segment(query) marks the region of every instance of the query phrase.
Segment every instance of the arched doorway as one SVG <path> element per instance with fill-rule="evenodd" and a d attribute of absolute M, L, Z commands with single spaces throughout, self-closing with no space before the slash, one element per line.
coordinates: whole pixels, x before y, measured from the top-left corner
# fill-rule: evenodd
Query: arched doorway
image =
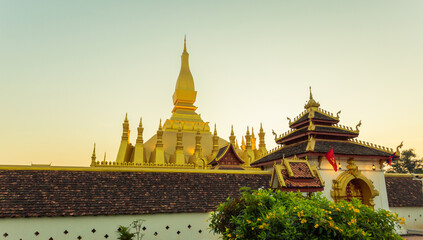
<path fill-rule="evenodd" d="M 375 188 L 372 181 L 363 175 L 357 168 L 353 160 L 349 160 L 348 171 L 345 171 L 334 180 L 332 186 L 331 195 L 335 202 L 342 200 L 351 201 L 355 198 L 359 199 L 363 204 L 370 206 L 374 206 L 374 197 L 378 196 L 379 192 Z"/>
<path fill-rule="evenodd" d="M 353 198 L 356 198 L 363 202 L 363 191 L 360 185 L 357 180 L 358 179 L 353 179 L 347 184 L 346 189 L 346 200 L 348 201 L 352 201 Z"/>

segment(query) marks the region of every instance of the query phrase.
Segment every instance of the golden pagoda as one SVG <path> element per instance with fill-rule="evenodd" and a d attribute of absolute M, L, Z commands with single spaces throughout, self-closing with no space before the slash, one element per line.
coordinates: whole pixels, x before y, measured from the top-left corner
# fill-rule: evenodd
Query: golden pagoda
<path fill-rule="evenodd" d="M 92 158 L 91 167 L 115 167 L 190 168 L 202 169 L 215 168 L 219 162 L 229 168 L 236 166 L 226 166 L 228 161 L 220 161 L 220 159 L 226 159 L 225 155 L 228 145 L 232 145 L 236 155 L 242 161 L 237 161 L 235 165 L 242 162 L 242 168 L 250 168 L 250 164 L 260 157 L 267 153 L 264 142 L 264 133 L 261 125 L 259 134 L 260 140 L 259 148 L 256 148 L 256 137 L 250 134 L 247 128 L 247 147 L 240 148 L 235 144 L 236 138 L 233 132 L 233 126 L 229 138 L 229 142 L 219 137 L 217 133 L 216 124 L 213 135 L 210 130 L 209 123 L 202 120 L 200 114 L 196 113 L 197 108 L 194 104 L 196 100 L 197 92 L 194 85 L 194 80 L 189 67 L 189 55 L 187 51 L 186 37 L 185 37 L 183 51 L 181 57 L 181 66 L 174 93 L 172 98 L 173 102 L 172 116 L 162 124 L 161 119 L 157 132 L 151 138 L 144 142 L 143 137 L 143 130 L 142 119 L 140 119 L 135 146 L 130 143 L 130 135 L 129 122 L 126 114 L 123 124 L 123 128 L 120 147 L 117 156 L 116 161 L 110 162 L 105 161 L 99 162 Z M 213 162 L 213 166 L 209 163 Z"/>

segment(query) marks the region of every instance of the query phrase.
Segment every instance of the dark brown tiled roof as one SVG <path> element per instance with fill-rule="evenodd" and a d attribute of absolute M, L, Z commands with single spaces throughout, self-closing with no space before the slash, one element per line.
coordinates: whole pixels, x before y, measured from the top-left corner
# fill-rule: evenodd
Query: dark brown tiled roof
<path fill-rule="evenodd" d="M 308 166 L 305 162 L 290 162 L 289 165 L 293 173 L 293 178 L 313 178 L 313 176 L 309 167 Z"/>
<path fill-rule="evenodd" d="M 388 202 L 390 207 L 423 207 L 423 203 L 422 180 L 415 180 L 411 177 L 396 177 L 386 176 L 385 179 L 387 191 L 388 198 Z"/>
<path fill-rule="evenodd" d="M 281 159 L 284 157 L 282 156 L 288 157 L 300 154 L 306 152 L 306 150 L 308 142 L 306 141 L 300 143 L 291 145 L 290 146 L 286 146 L 258 160 L 251 164 L 251 165 L 255 165 Z"/>
<path fill-rule="evenodd" d="M 334 122 L 334 123 L 339 121 L 338 119 L 334 117 L 330 117 L 326 115 L 316 111 L 314 113 L 314 118 L 312 119 L 317 119 L 321 120 L 330 121 Z M 297 125 L 297 124 L 308 120 L 309 113 L 306 113 L 299 119 L 293 122 L 291 125 Z"/>
<path fill-rule="evenodd" d="M 303 179 L 305 178 L 290 178 L 286 169 L 285 169 L 281 171 L 283 177 L 287 188 L 322 188 L 322 184 L 321 186 L 319 179 L 317 177 L 309 179 L 309 178 Z"/>
<path fill-rule="evenodd" d="M 316 126 L 314 131 L 317 132 L 335 133 L 343 134 L 354 135 L 358 135 L 358 134 L 352 131 L 344 129 L 336 128 L 338 127 L 326 126 Z"/>
<path fill-rule="evenodd" d="M 390 153 L 367 146 L 362 145 L 354 142 L 348 141 L 327 141 L 316 139 L 314 150 L 311 152 L 322 154 L 326 154 L 332 147 L 335 155 L 339 154 L 346 155 L 367 156 L 388 157 L 392 155 Z M 276 160 L 282 159 L 284 157 L 282 156 L 289 157 L 306 153 L 308 141 L 305 141 L 298 144 L 289 145 L 282 148 L 258 160 L 251 164 L 252 166 L 269 162 Z"/>
<path fill-rule="evenodd" d="M 305 135 L 305 133 L 310 132 L 317 133 L 320 135 L 325 135 L 325 133 L 333 133 L 345 135 L 345 139 L 353 137 L 358 136 L 358 133 L 348 130 L 339 128 L 332 126 L 322 126 L 316 125 L 314 130 L 308 130 L 308 126 L 304 127 L 293 132 L 285 136 L 276 142 L 281 143 L 288 142 L 284 139 L 292 138 L 299 135 Z"/>
<path fill-rule="evenodd" d="M 352 142 L 348 141 L 325 141 L 317 140 L 314 148 L 314 152 L 321 153 L 327 153 L 332 147 L 335 154 L 351 155 L 374 156 L 387 157 L 391 156 L 391 154 L 387 152 Z"/>
<path fill-rule="evenodd" d="M 240 187 L 250 187 L 254 189 L 268 186 L 270 175 L 258 174 L 228 174 L 206 173 L 160 172 L 121 172 L 81 171 L 22 170 L 0 170 L 0 218 L 24 217 L 61 216 L 117 215 L 194 212 L 206 212 L 214 210 L 217 205 L 228 197 L 238 196 Z"/>

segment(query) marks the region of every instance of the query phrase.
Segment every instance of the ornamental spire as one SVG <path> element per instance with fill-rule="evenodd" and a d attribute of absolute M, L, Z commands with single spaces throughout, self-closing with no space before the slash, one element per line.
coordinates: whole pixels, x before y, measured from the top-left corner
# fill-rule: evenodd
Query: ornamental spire
<path fill-rule="evenodd" d="M 189 66 L 189 55 L 187 51 L 186 44 L 186 38 L 185 36 L 184 43 L 184 49 L 181 58 L 181 66 L 180 71 L 175 89 L 176 90 L 178 90 L 195 91 L 194 82 Z M 192 100 L 192 102 L 195 102 L 195 96 L 193 99 L 192 97 L 189 99 L 183 99 L 186 100 Z M 176 99 L 174 97 L 174 103 Z"/>
<path fill-rule="evenodd" d="M 129 139 L 130 130 L 129 129 L 129 122 L 127 117 L 127 113 L 126 113 L 124 121 L 122 125 L 123 126 L 122 139 L 124 141 L 128 141 Z"/>
<path fill-rule="evenodd" d="M 142 145 L 143 141 L 143 131 L 144 129 L 142 125 L 142 118 L 141 116 L 139 126 L 137 130 L 138 130 L 138 135 L 136 141 L 136 143 L 141 143 Z"/>
<path fill-rule="evenodd" d="M 94 145 L 93 152 L 91 157 L 92 161 L 90 166 L 93 167 L 96 165 L 96 152 L 95 154 L 96 147 L 96 143 L 94 143 Z"/>
<path fill-rule="evenodd" d="M 310 91 L 310 95 L 309 100 L 305 106 L 304 107 L 309 113 L 311 110 L 315 110 L 316 112 L 320 106 L 320 104 L 313 99 L 312 93 L 311 86 L 309 87 Z"/>
<path fill-rule="evenodd" d="M 186 35 L 185 33 L 184 40 L 184 53 L 187 53 L 186 44 Z"/>
<path fill-rule="evenodd" d="M 231 144 L 235 144 L 235 140 L 236 138 L 234 134 L 233 127 L 233 125 L 231 125 L 231 131 L 230 138 L 229 136 L 230 142 Z"/>

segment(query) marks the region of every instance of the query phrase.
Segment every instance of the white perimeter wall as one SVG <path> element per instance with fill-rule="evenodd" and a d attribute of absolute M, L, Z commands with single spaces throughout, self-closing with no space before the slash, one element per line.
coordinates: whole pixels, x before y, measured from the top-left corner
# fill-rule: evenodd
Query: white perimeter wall
<path fill-rule="evenodd" d="M 389 209 L 393 212 L 394 212 L 398 213 L 399 217 L 404 217 L 405 221 L 404 229 L 402 229 L 401 233 L 406 233 L 405 229 L 413 230 L 423 230 L 423 207 L 392 207 Z"/>
<path fill-rule="evenodd" d="M 211 214 L 207 213 L 182 213 L 180 214 L 165 214 L 143 215 L 102 216 L 70 217 L 53 217 L 31 218 L 18 218 L 0 219 L 0 239 L 11 240 L 27 240 L 38 239 L 47 240 L 51 237 L 55 240 L 77 240 L 78 235 L 82 237 L 81 240 L 87 239 L 92 240 L 105 240 L 105 234 L 109 235 L 108 240 L 113 240 L 117 239 L 116 231 L 120 225 L 127 226 L 136 219 L 146 219 L 144 225 L 147 229 L 141 232 L 145 234 L 143 240 L 148 240 L 152 239 L 156 240 L 191 239 L 195 240 L 208 239 L 218 239 L 219 235 L 214 235 L 209 232 L 207 220 Z M 5 233 L 9 234 L 7 238 L 2 235 Z M 65 229 L 70 233 L 64 234 Z M 33 233 L 39 232 L 38 237 Z M 166 226 L 170 227 L 166 231 Z M 157 237 L 153 234 L 157 232 Z M 93 228 L 96 232 L 92 233 Z M 191 228 L 187 227 L 191 224 Z M 180 231 L 179 235 L 176 233 Z"/>

